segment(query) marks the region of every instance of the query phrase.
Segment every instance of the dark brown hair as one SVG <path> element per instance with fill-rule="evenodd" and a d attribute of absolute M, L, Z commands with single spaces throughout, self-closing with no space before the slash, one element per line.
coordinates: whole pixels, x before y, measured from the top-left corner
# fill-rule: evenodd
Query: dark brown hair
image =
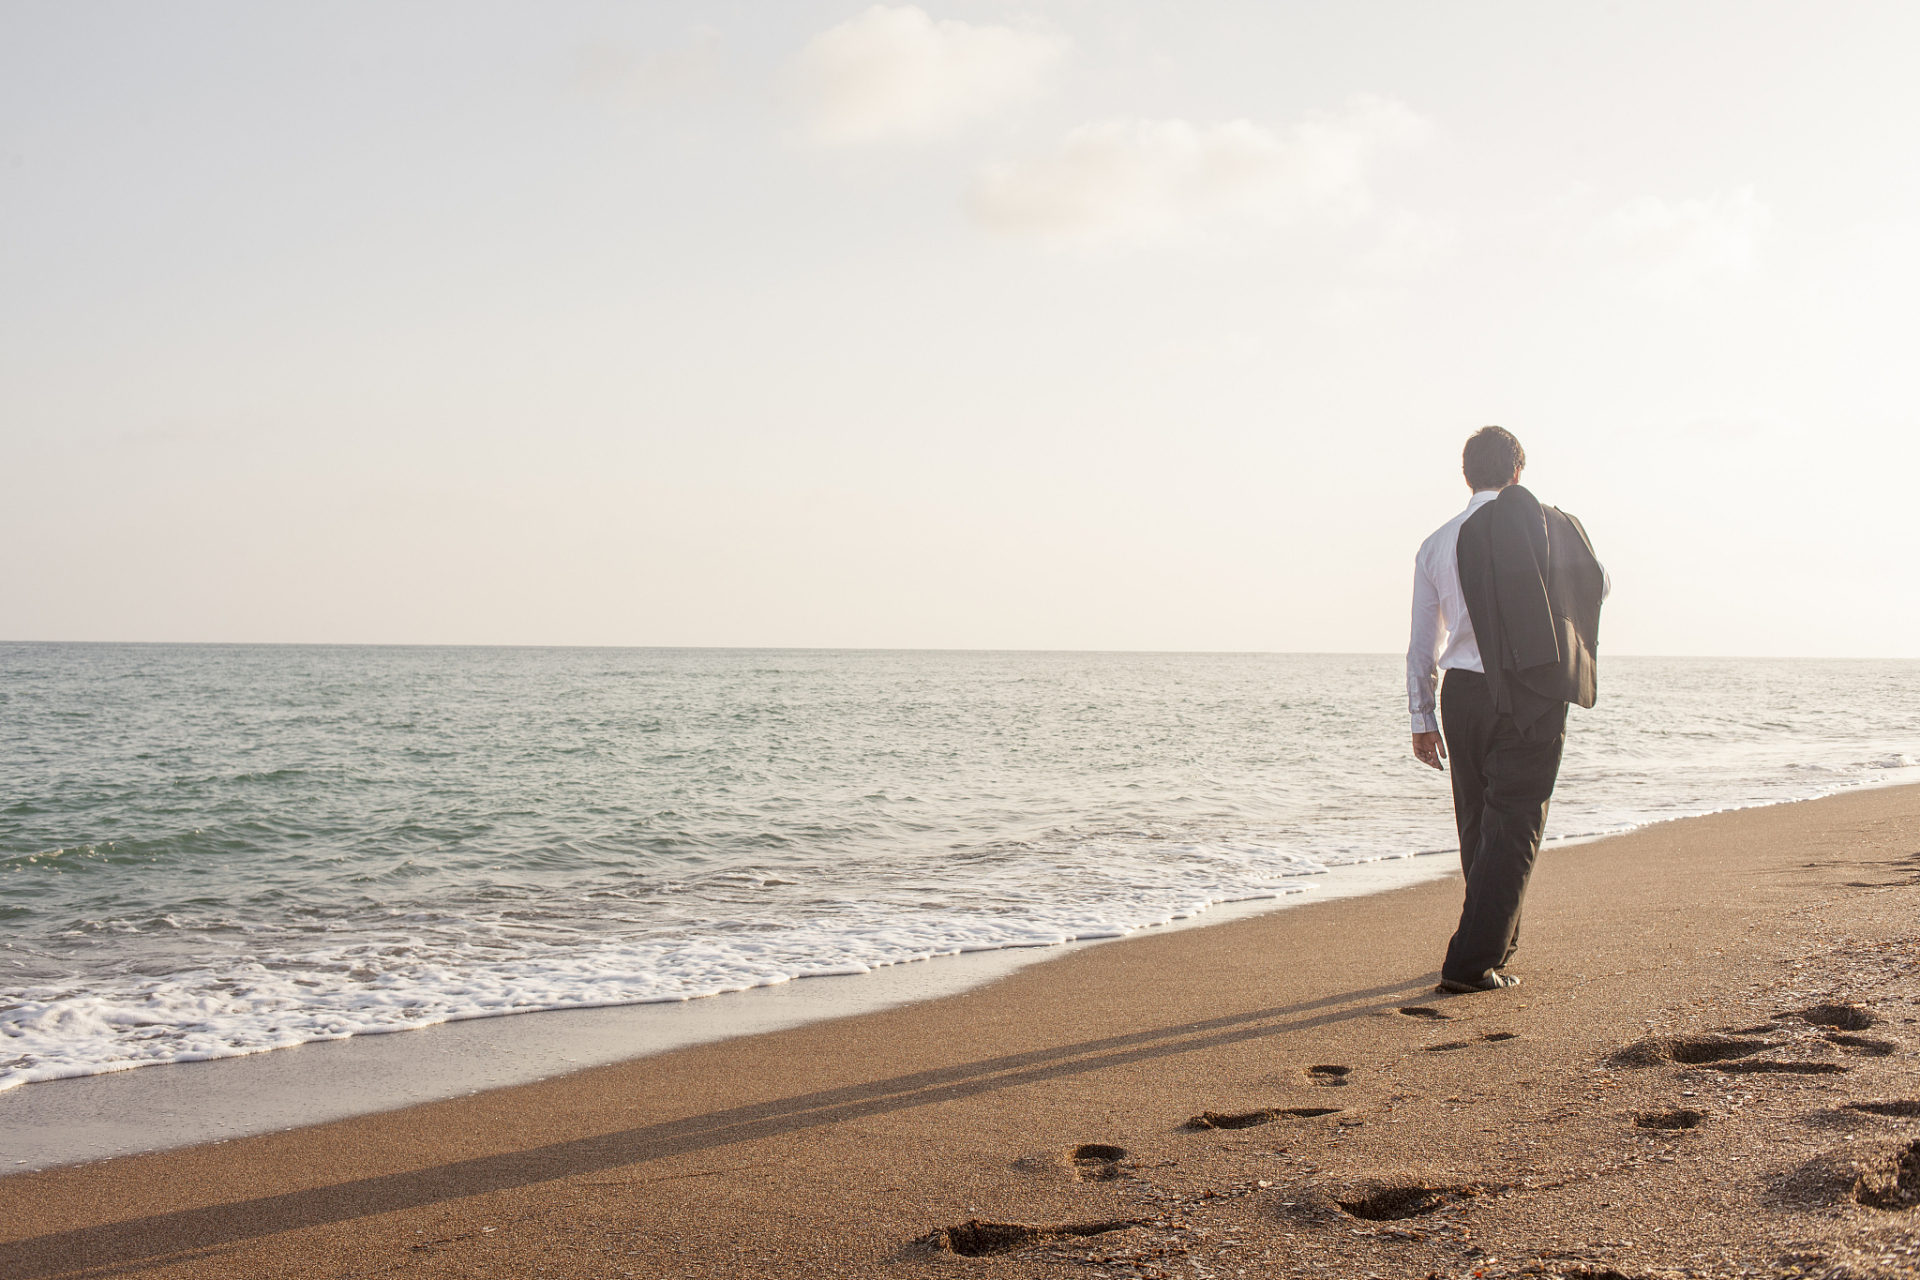
<path fill-rule="evenodd" d="M 1463 472 L 1468 483 L 1476 491 L 1501 488 L 1525 465 L 1525 453 L 1519 441 L 1509 432 L 1499 426 L 1485 426 L 1468 439 L 1463 452 Z"/>

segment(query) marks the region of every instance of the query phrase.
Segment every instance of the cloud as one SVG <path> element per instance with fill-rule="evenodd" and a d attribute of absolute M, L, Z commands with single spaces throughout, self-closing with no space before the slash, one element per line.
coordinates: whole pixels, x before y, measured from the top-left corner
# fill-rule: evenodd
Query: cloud
<path fill-rule="evenodd" d="M 1747 275 L 1754 269 L 1762 240 L 1773 219 L 1770 209 L 1756 197 L 1750 186 L 1702 200 L 1669 201 L 1649 196 L 1627 204 L 1601 220 L 1594 234 L 1611 254 L 1615 275 L 1630 286 L 1662 296 L 1692 295 L 1713 280 Z"/>
<path fill-rule="evenodd" d="M 596 46 L 581 51 L 575 79 L 577 89 L 591 100 L 609 106 L 632 107 L 700 90 L 717 78 L 722 40 L 718 32 L 702 29 L 694 33 L 694 41 L 686 47 L 642 57 L 612 47 Z"/>
<path fill-rule="evenodd" d="M 1086 124 L 1069 132 L 1049 156 L 994 167 L 983 173 L 965 202 L 979 226 L 1003 234 L 1139 242 L 1174 239 L 1223 223 L 1248 222 L 1270 224 L 1309 214 L 1345 220 L 1366 214 L 1373 204 L 1367 176 L 1374 156 L 1383 148 L 1418 143 L 1431 131 L 1425 121 L 1398 102 L 1363 95 L 1338 112 L 1316 112 L 1297 125 L 1274 129 L 1243 120 L 1202 126 L 1183 121 L 1119 120 Z"/>
<path fill-rule="evenodd" d="M 802 110 L 804 136 L 818 144 L 837 145 L 923 140 L 947 134 L 1035 95 L 1066 52 L 1066 40 L 1046 30 L 934 20 L 917 6 L 877 6 L 813 38 L 798 55 L 792 72 L 795 91 Z"/>
<path fill-rule="evenodd" d="M 1355 265 L 1367 273 L 1378 276 L 1402 276 L 1430 268 L 1452 256 L 1458 248 L 1459 235 L 1455 227 L 1403 208 L 1382 219 L 1380 237 L 1376 244 L 1356 259 Z"/>

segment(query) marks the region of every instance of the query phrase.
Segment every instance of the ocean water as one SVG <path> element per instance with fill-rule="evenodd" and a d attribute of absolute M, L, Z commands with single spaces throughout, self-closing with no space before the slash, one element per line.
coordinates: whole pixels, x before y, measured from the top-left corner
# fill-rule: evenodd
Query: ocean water
<path fill-rule="evenodd" d="M 0 1087 L 534 1010 L 686 999 L 977 950 L 1117 935 L 1231 902 L 1311 891 L 1316 875 L 1341 864 L 1454 852 L 1447 781 L 1410 759 L 1398 656 L 0 644 Z M 1598 835 L 1665 818 L 1810 797 L 1873 782 L 1920 780 L 1920 662 L 1608 659 L 1596 710 L 1575 715 L 1548 836 Z"/>

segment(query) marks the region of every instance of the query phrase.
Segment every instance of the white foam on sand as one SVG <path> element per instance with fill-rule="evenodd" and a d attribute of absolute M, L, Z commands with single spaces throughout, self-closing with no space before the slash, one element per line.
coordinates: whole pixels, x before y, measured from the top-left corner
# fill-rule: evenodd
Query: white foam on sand
<path fill-rule="evenodd" d="M 631 924 L 629 936 L 609 936 L 565 922 L 533 930 L 524 919 L 442 911 L 396 911 L 378 930 L 359 929 L 345 941 L 315 947 L 312 933 L 278 936 L 250 930 L 246 952 L 155 974 L 140 971 L 23 988 L 0 1011 L 0 1089 L 139 1068 L 241 1057 L 304 1045 L 533 1012 L 690 1001 L 822 977 L 863 974 L 938 957 L 1110 938 L 1196 916 L 1223 904 L 1304 894 L 1328 865 L 1282 846 L 1110 838 L 1082 841 L 1060 855 L 1041 887 L 1025 883 L 1033 867 L 976 868 L 971 897 L 957 883 L 923 890 L 952 897 L 945 907 L 920 902 L 901 910 L 893 892 L 835 897 L 798 911 L 758 905 L 754 914 L 693 927 Z M 711 909 L 689 902 L 689 915 Z"/>
<path fill-rule="evenodd" d="M 589 1067 L 953 994 L 1078 947 L 1129 936 L 1118 929 L 1109 935 L 1047 946 L 1006 947 L 747 989 L 711 998 L 472 1019 L 430 1026 L 406 1035 L 375 1035 L 301 1044 L 278 1052 L 53 1080 L 0 1093 L 0 1129 L 6 1132 L 0 1174 L 226 1140 L 526 1083 Z M 1338 867 L 1311 879 L 1311 892 L 1213 906 L 1165 922 L 1159 929 L 1209 925 L 1287 907 L 1381 892 L 1456 874 L 1457 860 L 1449 856 L 1423 856 Z"/>

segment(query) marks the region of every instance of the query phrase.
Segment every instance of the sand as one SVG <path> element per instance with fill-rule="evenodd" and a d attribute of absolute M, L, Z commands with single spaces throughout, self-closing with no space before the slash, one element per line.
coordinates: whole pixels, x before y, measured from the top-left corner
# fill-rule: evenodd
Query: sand
<path fill-rule="evenodd" d="M 594 1065 L 898 1006 L 964 991 L 1069 950 L 1109 944 L 1110 937 L 1047 947 L 995 949 L 885 967 L 863 974 L 820 977 L 729 993 L 726 998 L 580 1009 L 450 1022 L 401 1034 L 363 1035 L 281 1051 L 189 1064 L 167 1064 L 0 1091 L 0 1173 L 14 1173 L 283 1130 L 546 1079 Z M 1207 926 L 1257 913 L 1394 888 L 1456 873 L 1457 856 L 1431 855 L 1340 867 L 1301 880 L 1303 891 L 1272 899 L 1217 905 L 1203 914 L 1155 927 L 1165 930 Z"/>
<path fill-rule="evenodd" d="M 971 1276 L 1012 1277 L 1902 1275 L 1920 1274 L 1920 920 L 1920 788 L 1903 786 L 1677 822 L 1544 854 L 1531 893 L 1515 991 L 1438 996 L 1436 966 L 1459 905 L 1455 880 L 1082 950 L 941 999 L 593 1068 L 544 1082 L 250 1138 L 0 1178 L 0 1277 L 107 1276 Z"/>

